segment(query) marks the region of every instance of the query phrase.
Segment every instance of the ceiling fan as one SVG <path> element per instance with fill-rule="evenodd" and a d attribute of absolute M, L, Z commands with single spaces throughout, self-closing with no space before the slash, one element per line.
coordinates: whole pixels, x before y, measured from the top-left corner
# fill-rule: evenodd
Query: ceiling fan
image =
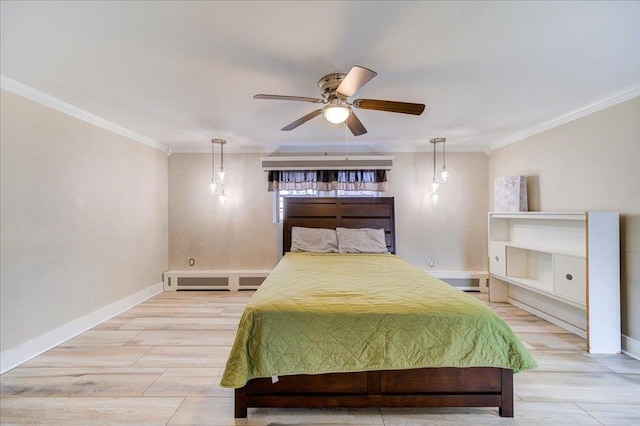
<path fill-rule="evenodd" d="M 346 74 L 336 73 L 326 75 L 317 82 L 323 98 L 261 94 L 255 95 L 253 99 L 301 101 L 326 105 L 322 108 L 315 110 L 284 127 L 280 130 L 287 131 L 292 130 L 321 114 L 330 122 L 338 124 L 346 121 L 346 125 L 354 136 L 358 136 L 367 133 L 366 129 L 353 111 L 352 107 L 363 109 L 383 111 L 415 115 L 419 115 L 425 110 L 425 104 L 369 99 L 357 99 L 351 102 L 348 101 L 359 89 L 377 75 L 375 71 L 356 65 Z"/>

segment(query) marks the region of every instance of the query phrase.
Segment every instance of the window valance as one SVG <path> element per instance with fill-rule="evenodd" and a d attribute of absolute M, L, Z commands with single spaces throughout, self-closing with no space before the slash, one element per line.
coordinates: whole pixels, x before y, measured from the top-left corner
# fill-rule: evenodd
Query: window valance
<path fill-rule="evenodd" d="M 386 191 L 388 188 L 386 170 L 277 170 L 268 172 L 268 191 L 287 190 L 301 190 L 312 189 L 321 191 L 344 190 L 355 190 Z"/>

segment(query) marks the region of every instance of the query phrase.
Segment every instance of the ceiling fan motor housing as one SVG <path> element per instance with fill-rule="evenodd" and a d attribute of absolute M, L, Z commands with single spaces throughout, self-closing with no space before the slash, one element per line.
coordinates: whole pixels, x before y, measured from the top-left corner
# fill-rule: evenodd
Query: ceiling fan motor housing
<path fill-rule="evenodd" d="M 338 73 L 334 73 L 323 76 L 318 82 L 318 85 L 321 91 L 324 98 L 329 100 L 334 97 L 338 97 L 342 99 L 342 100 L 346 100 L 346 98 L 341 96 L 335 92 L 340 84 L 345 78 L 346 74 Z"/>

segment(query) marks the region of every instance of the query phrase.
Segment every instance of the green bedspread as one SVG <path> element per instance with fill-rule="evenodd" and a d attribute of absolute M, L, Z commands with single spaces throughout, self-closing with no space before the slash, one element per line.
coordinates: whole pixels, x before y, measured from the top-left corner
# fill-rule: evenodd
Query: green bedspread
<path fill-rule="evenodd" d="M 506 323 L 482 302 L 454 288 L 393 255 L 387 254 L 343 254 L 289 253 L 280 262 L 247 304 L 221 382 L 222 387 L 241 388 L 252 378 L 286 375 L 438 367 L 492 366 L 512 369 L 516 372 L 537 367 L 536 362 Z"/>

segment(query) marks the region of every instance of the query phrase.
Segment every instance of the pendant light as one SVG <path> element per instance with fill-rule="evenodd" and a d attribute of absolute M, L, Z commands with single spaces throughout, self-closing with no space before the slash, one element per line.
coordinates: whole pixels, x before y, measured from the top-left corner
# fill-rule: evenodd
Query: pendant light
<path fill-rule="evenodd" d="M 223 148 L 227 141 L 223 139 L 212 139 L 212 152 L 211 156 L 212 160 L 212 177 L 209 186 L 213 195 L 218 195 L 218 198 L 221 205 L 225 205 L 227 201 L 227 195 L 224 189 L 224 184 L 226 177 L 226 173 L 224 169 L 224 150 Z M 215 163 L 215 158 L 214 153 L 216 144 L 220 146 L 220 167 L 217 173 L 217 178 L 216 180 Z M 218 187 L 220 191 L 218 192 Z"/>
<path fill-rule="evenodd" d="M 446 168 L 446 138 L 439 138 L 442 139 L 443 151 L 443 167 L 441 173 L 441 177 L 443 182 L 446 182 L 448 178 L 449 174 L 449 173 Z"/>
<path fill-rule="evenodd" d="M 446 169 L 446 164 L 444 161 L 444 145 L 447 138 L 434 138 L 429 141 L 433 144 L 433 175 L 431 185 L 431 201 L 433 204 L 437 204 L 439 200 L 439 195 L 438 190 L 440 185 L 437 181 L 436 174 L 436 145 L 442 142 L 443 146 L 443 168 L 440 174 L 440 177 L 444 183 L 447 179 L 449 174 Z"/>
<path fill-rule="evenodd" d="M 225 143 L 226 145 L 226 140 L 220 139 L 218 139 L 216 143 L 220 144 L 221 156 L 220 168 L 218 174 L 219 180 L 221 184 L 223 184 L 226 176 L 226 172 L 224 170 L 224 154 L 223 150 Z"/>
<path fill-rule="evenodd" d="M 214 149 L 215 145 L 214 144 L 214 140 L 212 140 L 211 149 L 212 173 L 211 171 L 211 181 L 209 184 L 210 189 L 212 194 L 215 194 L 217 189 L 217 183 L 215 180 L 215 158 Z"/>

